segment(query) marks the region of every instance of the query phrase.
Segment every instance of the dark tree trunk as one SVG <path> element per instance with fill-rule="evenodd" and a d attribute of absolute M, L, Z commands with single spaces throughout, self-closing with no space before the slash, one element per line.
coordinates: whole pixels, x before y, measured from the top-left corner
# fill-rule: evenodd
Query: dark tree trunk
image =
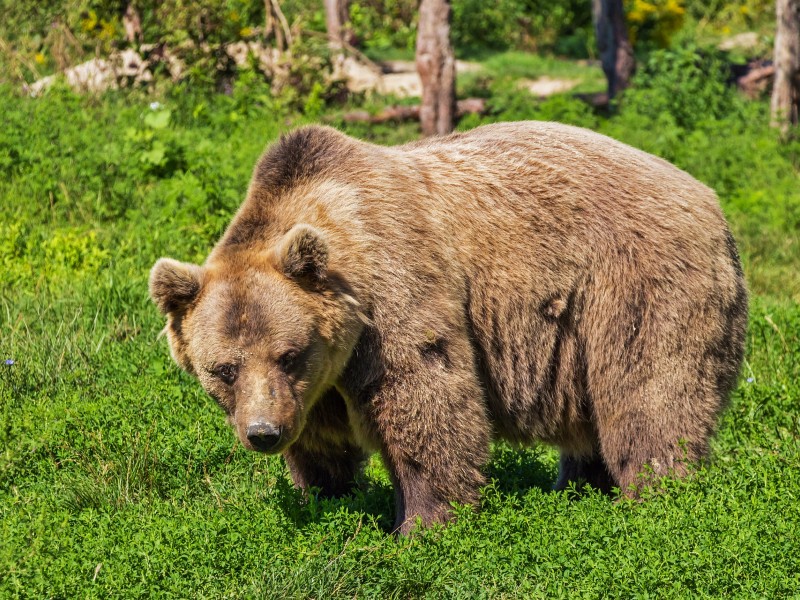
<path fill-rule="evenodd" d="M 420 120 L 423 136 L 449 133 L 453 130 L 455 111 L 455 60 L 450 38 L 451 5 L 449 0 L 421 0 L 419 12 L 419 21 L 416 48 L 416 65 L 422 84 L 422 98 L 420 110 Z"/>
<path fill-rule="evenodd" d="M 790 125 L 797 125 L 800 118 L 800 0 L 777 0 L 776 4 L 777 26 L 774 51 L 775 78 L 771 103 L 772 125 L 780 128 L 783 133 L 787 132 Z"/>
<path fill-rule="evenodd" d="M 622 0 L 593 0 L 592 5 L 593 16 L 598 47 L 603 69 L 608 82 L 608 93 L 609 99 L 613 98 L 617 93 L 627 88 L 635 68 L 635 61 L 631 44 L 628 35 Z"/>

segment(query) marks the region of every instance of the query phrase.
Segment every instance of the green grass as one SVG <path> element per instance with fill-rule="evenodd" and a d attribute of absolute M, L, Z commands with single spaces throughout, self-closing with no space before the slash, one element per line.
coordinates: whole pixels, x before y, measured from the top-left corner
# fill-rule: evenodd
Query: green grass
<path fill-rule="evenodd" d="M 647 112 L 648 101 L 633 97 L 611 118 L 598 117 L 581 104 L 563 95 L 541 103 L 513 89 L 505 92 L 489 83 L 491 115 L 462 122 L 462 128 L 497 119 L 548 118 L 589 126 L 667 157 L 717 189 L 740 244 L 753 297 L 747 355 L 741 381 L 714 441 L 712 462 L 642 502 L 617 501 L 595 493 L 549 492 L 556 474 L 556 452 L 547 448 L 494 447 L 480 511 L 462 509 L 453 525 L 401 540 L 387 533 L 393 520 L 393 495 L 385 470 L 374 456 L 355 495 L 338 501 L 304 500 L 291 486 L 283 460 L 244 451 L 197 383 L 171 363 L 165 340 L 156 337 L 164 323 L 147 297 L 147 270 L 160 255 L 201 262 L 243 197 L 253 164 L 265 145 L 281 132 L 307 119 L 275 103 L 261 88 L 240 86 L 230 99 L 185 89 L 158 100 L 165 106 L 151 111 L 151 98 L 136 94 L 81 99 L 58 88 L 39 100 L 20 98 L 0 88 L 0 109 L 7 125 L 0 131 L 0 361 L 13 358 L 15 365 L 0 364 L 0 597 L 238 597 L 252 598 L 565 597 L 797 597 L 800 593 L 800 261 L 800 181 L 797 145 L 780 146 L 767 124 L 765 104 L 729 99 L 716 119 L 678 124 L 676 104 L 654 115 Z M 398 142 L 416 136 L 415 126 L 349 127 L 349 132 L 378 141 Z M 494 69 L 520 78 L 538 71 L 538 59 L 498 59 Z M 655 91 L 671 86 L 655 77 L 641 87 Z"/>
<path fill-rule="evenodd" d="M 515 51 L 495 52 L 484 51 L 471 59 L 477 59 L 481 66 L 479 70 L 462 73 L 458 79 L 458 97 L 491 95 L 491 89 L 513 89 L 522 88 L 523 82 L 529 82 L 543 77 L 576 82 L 570 93 L 593 93 L 605 91 L 607 86 L 600 64 L 592 61 L 571 61 L 561 58 Z"/>
<path fill-rule="evenodd" d="M 599 64 L 588 61 L 571 61 L 560 58 L 516 51 L 505 52 L 488 54 L 482 57 L 481 63 L 485 71 L 496 77 L 511 77 L 531 79 L 547 76 L 552 78 L 575 79 L 585 80 L 602 90 L 606 87 L 605 79 Z"/>

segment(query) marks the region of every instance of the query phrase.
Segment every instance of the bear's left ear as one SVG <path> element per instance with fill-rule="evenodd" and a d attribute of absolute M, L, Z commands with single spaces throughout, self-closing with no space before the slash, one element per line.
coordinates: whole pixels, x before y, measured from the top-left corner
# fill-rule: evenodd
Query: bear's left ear
<path fill-rule="evenodd" d="M 328 244 L 322 231 L 310 225 L 300 223 L 291 228 L 278 243 L 273 251 L 276 267 L 288 277 L 294 279 L 309 279 L 317 283 L 325 281 L 327 277 L 329 253 Z"/>
<path fill-rule="evenodd" d="M 195 265 L 181 262 L 167 258 L 161 258 L 155 264 L 151 270 L 149 281 L 149 289 L 151 297 L 158 306 L 159 310 L 165 315 L 178 312 L 190 304 L 197 296 L 201 288 L 202 267 Z"/>

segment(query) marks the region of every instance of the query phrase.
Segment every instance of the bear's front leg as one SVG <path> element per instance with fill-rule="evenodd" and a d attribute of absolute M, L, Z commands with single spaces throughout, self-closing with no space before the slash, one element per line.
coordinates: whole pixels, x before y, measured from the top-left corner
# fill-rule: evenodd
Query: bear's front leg
<path fill-rule="evenodd" d="M 378 392 L 372 403 L 374 420 L 381 439 L 382 455 L 395 486 L 396 510 L 395 531 L 405 535 L 414 528 L 419 518 L 422 526 L 450 519 L 451 503 L 478 504 L 479 489 L 485 481 L 482 471 L 489 454 L 490 428 L 480 387 L 471 369 L 457 370 L 447 361 L 432 361 L 412 372 L 387 378 L 394 383 Z"/>
<path fill-rule="evenodd" d="M 354 486 L 355 480 L 366 458 L 364 451 L 354 443 L 344 401 L 335 389 L 331 389 L 310 411 L 305 427 L 299 439 L 283 453 L 295 485 L 305 490 L 313 487 L 318 488 L 322 497 L 338 497 L 348 494 Z"/>
<path fill-rule="evenodd" d="M 349 445 L 330 447 L 324 450 L 316 448 L 310 449 L 301 444 L 294 444 L 283 454 L 295 485 L 305 490 L 313 487 L 319 489 L 321 498 L 336 498 L 344 496 L 350 493 L 354 487 L 356 478 L 365 459 L 363 452 L 357 447 Z"/>

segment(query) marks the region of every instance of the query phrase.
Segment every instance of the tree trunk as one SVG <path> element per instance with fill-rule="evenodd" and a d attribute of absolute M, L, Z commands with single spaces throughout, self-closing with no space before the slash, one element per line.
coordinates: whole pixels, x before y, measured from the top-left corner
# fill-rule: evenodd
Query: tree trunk
<path fill-rule="evenodd" d="M 141 20 L 138 12 L 133 2 L 129 2 L 123 15 L 122 19 L 126 40 L 130 43 L 142 43 L 142 35 Z"/>
<path fill-rule="evenodd" d="M 280 7 L 279 0 L 264 0 L 265 10 L 265 38 L 274 38 L 274 46 L 281 52 L 287 50 L 292 43 L 292 39 L 290 29 L 287 21 Z"/>
<path fill-rule="evenodd" d="M 340 53 L 347 41 L 347 33 L 344 28 L 349 20 L 348 0 L 324 0 L 324 4 L 326 19 L 326 25 L 330 50 L 335 53 Z"/>
<path fill-rule="evenodd" d="M 449 0 L 421 0 L 419 12 L 419 21 L 416 45 L 416 65 L 422 84 L 422 97 L 420 111 L 420 121 L 423 136 L 450 133 L 454 128 L 455 102 L 455 60 L 450 38 L 451 5 Z"/>
<path fill-rule="evenodd" d="M 627 88 L 635 68 L 635 61 L 631 44 L 628 35 L 622 0 L 592 0 L 592 9 L 598 48 L 601 59 L 602 66 L 608 82 L 608 93 L 609 99 L 613 98 L 617 93 Z"/>
<path fill-rule="evenodd" d="M 797 125 L 800 118 L 800 0 L 777 0 L 776 4 L 777 24 L 774 52 L 775 77 L 771 103 L 772 125 L 781 129 L 782 133 L 786 133 L 790 125 Z"/>

